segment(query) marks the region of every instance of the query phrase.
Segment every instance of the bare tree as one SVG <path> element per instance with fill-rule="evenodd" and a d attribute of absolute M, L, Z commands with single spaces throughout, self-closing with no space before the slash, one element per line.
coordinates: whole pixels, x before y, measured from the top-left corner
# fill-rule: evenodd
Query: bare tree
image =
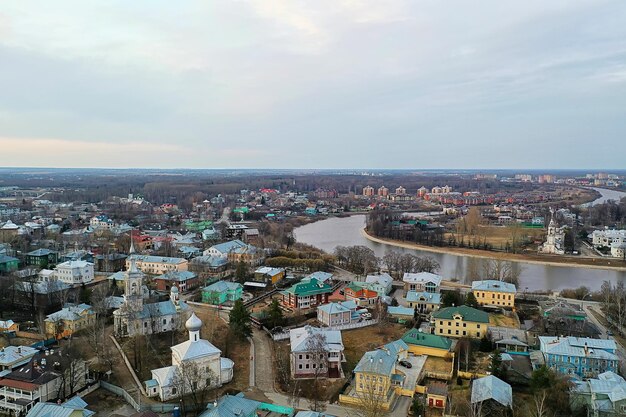
<path fill-rule="evenodd" d="M 357 410 L 357 414 L 361 417 L 381 417 L 389 415 L 389 412 L 386 406 L 387 395 L 389 388 L 385 382 L 380 383 L 375 373 L 373 376 L 365 378 L 356 382 L 356 383 L 363 384 L 363 387 L 355 391 L 358 399 Z"/>
<path fill-rule="evenodd" d="M 315 333 L 310 335 L 306 343 L 306 349 L 307 353 L 311 359 L 309 363 L 312 369 L 312 377 L 313 381 L 312 398 L 310 402 L 310 406 L 313 411 L 319 412 L 324 410 L 326 405 L 322 398 L 321 386 L 320 379 L 328 377 L 329 365 L 328 354 L 326 336 L 321 333 Z"/>
<path fill-rule="evenodd" d="M 490 259 L 483 262 L 483 276 L 487 279 L 493 279 L 505 282 L 511 283 L 517 286 L 519 283 L 519 278 L 522 272 L 521 267 L 518 263 L 514 263 L 510 261 L 506 261 L 498 259 Z"/>
<path fill-rule="evenodd" d="M 206 367 L 196 362 L 191 362 L 183 361 L 177 368 L 173 377 L 172 384 L 176 387 L 185 410 L 190 405 L 196 416 L 201 413 L 208 401 L 210 391 L 217 385 L 218 381 L 217 377 L 213 371 L 207 365 Z"/>
<path fill-rule="evenodd" d="M 75 345 L 71 342 L 61 350 L 61 360 L 60 364 L 62 371 L 60 375 L 60 382 L 58 386 L 58 398 L 64 399 L 71 396 L 80 388 L 85 384 L 85 380 L 86 368 L 85 363 L 81 356 L 79 351 Z"/>
<path fill-rule="evenodd" d="M 533 395 L 532 400 L 528 405 L 529 413 L 531 417 L 548 417 L 556 415 L 551 411 L 548 405 L 550 399 L 547 390 L 542 390 L 537 392 Z"/>
<path fill-rule="evenodd" d="M 87 340 L 95 355 L 97 362 L 105 361 L 105 347 L 107 344 L 105 338 L 105 331 L 107 314 L 108 310 L 107 297 L 108 290 L 106 285 L 97 285 L 91 294 L 90 300 L 90 304 L 94 313 L 94 322 L 92 326 L 87 327 Z"/>

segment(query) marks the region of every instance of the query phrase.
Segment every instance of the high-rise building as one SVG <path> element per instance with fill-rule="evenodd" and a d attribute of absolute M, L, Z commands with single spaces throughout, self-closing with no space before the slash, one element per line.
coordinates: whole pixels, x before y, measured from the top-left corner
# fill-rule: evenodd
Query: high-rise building
<path fill-rule="evenodd" d="M 374 192 L 375 192 L 374 188 L 368 185 L 369 186 L 364 187 L 362 192 L 363 196 L 365 196 L 369 197 L 374 196 Z"/>

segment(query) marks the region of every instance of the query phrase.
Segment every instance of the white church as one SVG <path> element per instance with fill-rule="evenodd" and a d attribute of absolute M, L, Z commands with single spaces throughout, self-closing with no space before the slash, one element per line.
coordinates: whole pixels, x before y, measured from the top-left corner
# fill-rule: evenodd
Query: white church
<path fill-rule="evenodd" d="M 565 236 L 565 226 L 557 227 L 555 219 L 554 211 L 551 209 L 551 219 L 548 228 L 547 236 L 546 241 L 538 249 L 540 253 L 552 254 L 556 254 L 561 255 L 565 254 L 564 244 Z"/>
<path fill-rule="evenodd" d="M 145 381 L 146 392 L 149 397 L 158 397 L 162 401 L 167 401 L 191 393 L 193 389 L 200 390 L 209 387 L 217 387 L 232 381 L 234 363 L 231 359 L 221 357 L 221 351 L 208 341 L 200 338 L 201 321 L 193 312 L 191 316 L 186 322 L 185 326 L 189 333 L 189 340 L 171 347 L 172 355 L 172 365 L 152 370 L 152 379 Z"/>
<path fill-rule="evenodd" d="M 181 328 L 183 323 L 189 315 L 191 310 L 187 304 L 179 299 L 179 292 L 176 286 L 171 287 L 170 300 L 153 303 L 144 303 L 143 284 L 145 276 L 137 267 L 134 258 L 131 257 L 130 267 L 124 275 L 124 284 L 125 290 L 121 307 L 113 312 L 114 320 L 114 332 L 117 337 L 129 337 L 164 332 Z M 135 253 L 133 244 L 131 244 L 130 256 Z"/>

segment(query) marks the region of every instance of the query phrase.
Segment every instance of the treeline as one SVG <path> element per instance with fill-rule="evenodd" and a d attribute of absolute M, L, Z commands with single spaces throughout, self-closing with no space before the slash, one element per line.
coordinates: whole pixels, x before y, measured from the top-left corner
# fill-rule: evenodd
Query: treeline
<path fill-rule="evenodd" d="M 397 279 L 401 279 L 404 273 L 428 272 L 433 273 L 438 271 L 440 266 L 438 262 L 429 257 L 421 257 L 408 253 L 404 254 L 396 251 L 390 251 L 381 258 L 377 257 L 372 249 L 362 246 L 349 246 L 351 247 L 338 246 L 335 250 L 335 257 L 336 261 L 339 266 L 356 274 L 362 275 L 366 275 L 370 273 L 380 272 L 384 267 L 391 276 Z"/>
<path fill-rule="evenodd" d="M 593 206 L 587 208 L 588 212 L 586 217 L 587 223 L 593 226 L 614 226 L 620 228 L 626 227 L 626 198 L 619 202 L 609 201 L 606 203 Z"/>
<path fill-rule="evenodd" d="M 444 228 L 438 225 L 416 223 L 415 225 L 402 223 L 402 218 L 400 213 L 395 213 L 388 210 L 374 210 L 368 214 L 366 223 L 367 231 L 377 237 L 407 241 L 430 246 L 445 246 L 450 243 L 445 239 L 445 232 Z"/>
<path fill-rule="evenodd" d="M 273 252 L 271 257 L 265 260 L 265 265 L 271 267 L 290 268 L 298 270 L 311 272 L 320 271 L 327 271 L 331 270 L 335 259 L 332 255 L 320 254 L 320 252 L 312 251 L 278 250 L 273 251 Z"/>

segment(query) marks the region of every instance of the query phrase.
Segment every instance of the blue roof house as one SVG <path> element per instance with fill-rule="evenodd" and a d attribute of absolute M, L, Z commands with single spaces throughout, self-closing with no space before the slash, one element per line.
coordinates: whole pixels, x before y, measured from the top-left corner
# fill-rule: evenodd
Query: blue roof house
<path fill-rule="evenodd" d="M 619 359 L 616 353 L 616 344 L 614 340 L 606 339 L 598 339 L 571 337 L 567 337 L 539 336 L 540 350 L 543 354 L 545 361 L 545 365 L 550 368 L 554 369 L 562 374 L 576 377 L 582 379 L 595 378 L 600 374 L 609 371 L 614 372 L 618 372 Z"/>

